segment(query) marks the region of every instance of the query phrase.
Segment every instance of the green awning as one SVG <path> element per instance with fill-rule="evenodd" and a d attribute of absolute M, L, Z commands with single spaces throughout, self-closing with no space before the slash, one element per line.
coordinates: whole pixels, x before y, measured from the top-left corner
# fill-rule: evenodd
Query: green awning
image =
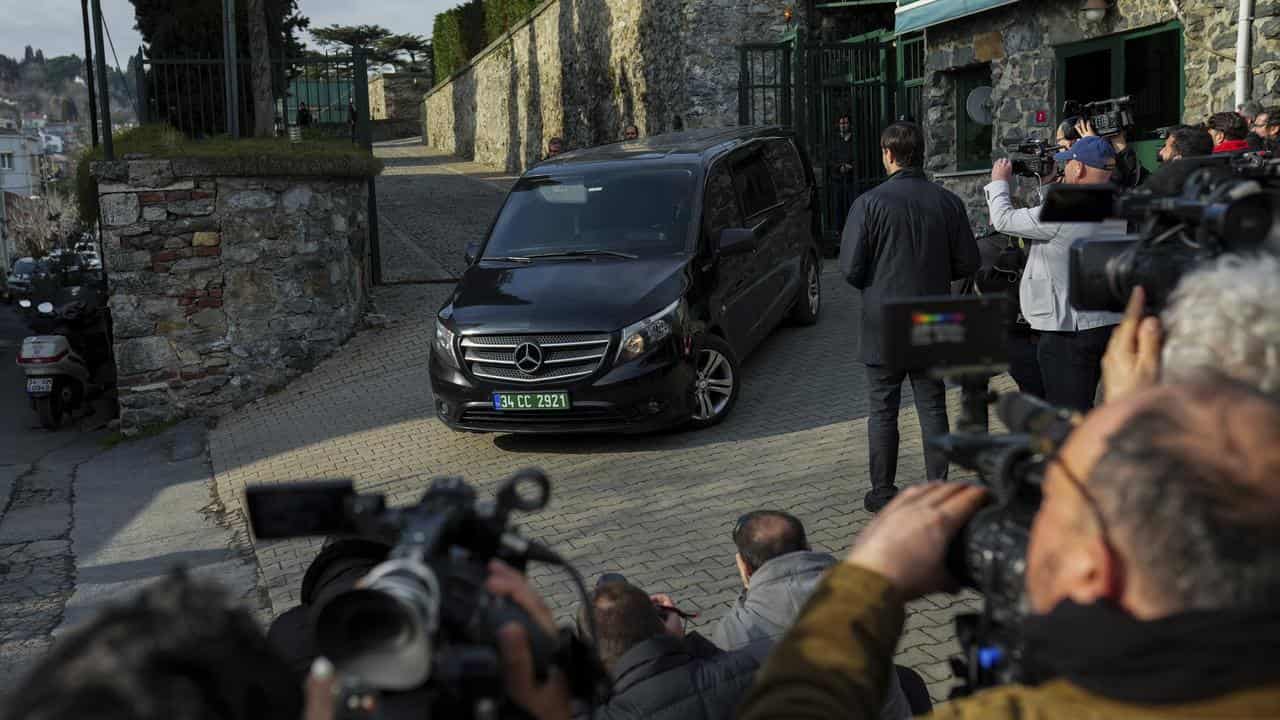
<path fill-rule="evenodd" d="M 1018 0 L 899 0 L 895 15 L 895 32 L 900 34 L 923 29 L 930 26 L 946 22 L 1015 2 Z"/>

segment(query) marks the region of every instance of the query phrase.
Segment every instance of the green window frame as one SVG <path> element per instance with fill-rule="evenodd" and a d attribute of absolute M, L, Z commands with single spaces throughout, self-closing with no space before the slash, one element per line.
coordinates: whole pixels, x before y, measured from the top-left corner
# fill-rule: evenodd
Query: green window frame
<path fill-rule="evenodd" d="M 1110 88 L 1109 98 L 1132 94 L 1136 90 L 1126 87 L 1126 49 L 1129 41 L 1167 32 L 1176 32 L 1177 44 L 1177 57 L 1171 64 L 1177 68 L 1178 78 L 1177 116 L 1175 122 L 1182 122 L 1185 115 L 1186 79 L 1185 68 L 1185 33 L 1181 21 L 1175 20 L 1139 29 L 1055 47 L 1055 115 L 1060 122 L 1062 104 L 1066 99 L 1066 61 L 1078 56 L 1105 50 L 1111 51 L 1111 62 L 1109 84 Z M 1160 139 L 1129 138 L 1129 142 L 1144 165 L 1153 170 L 1157 165 L 1156 154 L 1163 143 Z M 1141 131 L 1151 132 L 1157 128 L 1137 128 Z"/>
<path fill-rule="evenodd" d="M 989 168 L 992 162 L 993 132 L 993 124 L 982 125 L 970 119 L 966 110 L 966 100 L 970 92 L 980 86 L 991 86 L 991 68 L 989 63 L 959 70 L 951 73 L 955 91 L 956 149 L 957 171 L 979 170 Z"/>
<path fill-rule="evenodd" d="M 896 78 L 898 99 L 896 114 L 900 117 L 907 116 L 915 122 L 923 124 L 923 95 L 926 77 L 925 57 L 925 40 L 923 31 L 899 36 L 896 40 Z"/>

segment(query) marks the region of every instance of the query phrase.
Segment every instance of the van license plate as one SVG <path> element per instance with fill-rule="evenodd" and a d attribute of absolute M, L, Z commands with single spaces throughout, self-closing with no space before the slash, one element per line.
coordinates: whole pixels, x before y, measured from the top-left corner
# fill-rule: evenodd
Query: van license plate
<path fill-rule="evenodd" d="M 492 397 L 494 409 L 500 411 L 545 411 L 568 410 L 570 406 L 568 393 L 563 391 L 553 391 L 551 392 L 505 393 L 494 393 Z"/>
<path fill-rule="evenodd" d="M 51 393 L 53 389 L 53 382 L 52 378 L 29 378 L 27 381 L 27 392 L 33 394 L 38 394 Z"/>

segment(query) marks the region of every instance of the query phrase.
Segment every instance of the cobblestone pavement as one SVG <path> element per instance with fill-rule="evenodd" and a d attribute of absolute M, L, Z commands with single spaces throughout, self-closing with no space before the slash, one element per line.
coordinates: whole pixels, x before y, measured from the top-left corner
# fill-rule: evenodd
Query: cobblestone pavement
<path fill-rule="evenodd" d="M 456 277 L 462 271 L 465 240 L 459 245 L 458 238 L 480 239 L 485 234 L 503 199 L 503 194 L 514 178 L 455 157 L 428 150 L 416 139 L 378 143 L 375 152 L 385 163 L 385 171 L 376 181 L 377 185 L 383 276 L 386 282 L 431 281 Z"/>
<path fill-rule="evenodd" d="M 381 491 L 400 504 L 416 499 L 430 476 L 460 474 L 489 494 L 496 479 L 528 464 L 545 468 L 553 482 L 552 504 L 545 512 L 522 518 L 522 531 L 553 545 L 591 581 L 603 571 L 620 571 L 651 592 L 665 592 L 701 613 L 695 627 L 709 629 L 740 591 L 729 532 L 734 519 L 746 510 L 767 507 L 787 509 L 803 519 L 814 548 L 841 553 L 871 517 L 861 507 L 867 489 L 866 406 L 862 366 L 856 362 L 857 295 L 828 271 L 823 317 L 815 328 L 782 328 L 745 363 L 743 394 L 731 417 L 718 427 L 699 432 L 674 432 L 639 437 L 555 438 L 453 433 L 433 418 L 427 371 L 431 319 L 449 290 L 447 283 L 380 288 L 375 296 L 379 309 L 394 319 L 388 328 L 360 333 L 335 356 L 287 388 L 224 419 L 209 438 L 219 494 L 243 523 L 243 490 L 246 484 L 351 477 L 361 491 Z M 465 244 L 483 234 L 501 196 L 499 180 L 447 177 L 462 164 L 417 148 L 396 148 L 394 158 L 422 171 L 390 192 L 417 200 L 385 203 L 382 212 L 401 228 L 415 228 L 418 249 L 449 269 Z M 946 659 L 958 651 L 951 618 L 976 607 L 975 595 L 931 596 L 912 604 L 897 659 L 921 672 L 939 700 L 952 683 Z M 303 571 L 319 546 L 317 541 L 258 542 L 261 570 L 275 613 L 295 604 Z M 901 418 L 900 485 L 924 478 L 920 431 L 907 388 Z M 531 579 L 562 618 L 571 612 L 577 599 L 564 575 L 536 568 Z M 953 419 L 958 411 L 958 393 L 948 395 Z"/>

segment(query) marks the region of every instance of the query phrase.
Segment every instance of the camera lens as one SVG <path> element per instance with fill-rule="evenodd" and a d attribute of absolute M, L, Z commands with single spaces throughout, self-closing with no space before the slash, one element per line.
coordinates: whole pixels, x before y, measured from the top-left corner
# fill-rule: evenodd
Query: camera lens
<path fill-rule="evenodd" d="M 1124 268 L 1123 257 L 1136 243 L 1130 238 L 1111 239 L 1081 239 L 1071 245 L 1069 257 L 1069 302 L 1076 309 L 1088 311 L 1107 311 L 1120 312 L 1124 310 L 1132 284 Z"/>

